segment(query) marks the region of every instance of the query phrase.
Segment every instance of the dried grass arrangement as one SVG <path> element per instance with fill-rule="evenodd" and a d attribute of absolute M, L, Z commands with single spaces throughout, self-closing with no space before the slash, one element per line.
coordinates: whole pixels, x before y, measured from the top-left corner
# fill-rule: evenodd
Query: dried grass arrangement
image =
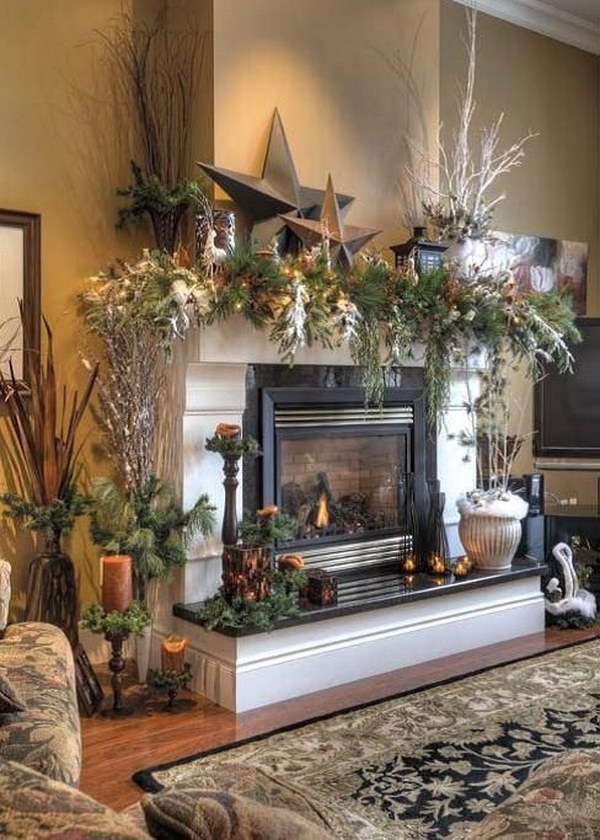
<path fill-rule="evenodd" d="M 137 597 L 144 601 L 149 579 L 164 577 L 172 567 L 186 562 L 186 542 L 198 534 L 209 535 L 214 527 L 213 509 L 206 496 L 201 496 L 190 511 L 183 512 L 173 489 L 157 477 L 157 436 L 168 367 L 175 343 L 184 338 L 190 327 L 199 321 L 208 308 L 208 292 L 201 287 L 197 275 L 188 268 L 185 254 L 181 250 L 173 257 L 161 252 L 145 252 L 142 259 L 132 264 L 120 262 L 91 280 L 89 287 L 81 296 L 83 315 L 90 333 L 100 339 L 99 410 L 97 420 L 105 433 L 106 451 L 113 465 L 116 480 L 98 479 L 92 488 L 91 537 L 107 553 L 128 553 L 133 559 L 134 581 Z"/>
<path fill-rule="evenodd" d="M 2 495 L 0 499 L 7 507 L 9 514 L 25 519 L 27 528 L 41 531 L 45 541 L 45 550 L 59 554 L 61 534 L 71 528 L 80 507 L 76 485 L 82 441 L 78 439 L 78 430 L 89 403 L 98 373 L 97 365 L 91 368 L 85 388 L 81 395 L 75 390 L 58 383 L 54 358 L 53 335 L 47 320 L 43 318 L 46 340 L 45 362 L 41 357 L 31 363 L 30 384 L 26 387 L 17 379 L 12 365 L 9 361 L 9 375 L 0 372 L 0 398 L 7 410 L 6 436 L 9 445 L 7 451 L 13 474 L 18 480 L 18 492 Z"/>
<path fill-rule="evenodd" d="M 163 3 L 152 23 L 139 22 L 125 13 L 114 19 L 107 30 L 96 33 L 104 58 L 112 71 L 115 104 L 126 125 L 132 124 L 132 183 L 117 193 L 130 199 L 130 204 L 120 210 L 118 225 L 139 221 L 147 214 L 151 219 L 157 246 L 171 254 L 176 244 L 180 221 L 189 207 L 202 200 L 203 192 L 200 182 L 189 178 L 189 169 L 192 161 L 191 146 L 197 85 L 204 59 L 205 39 L 192 22 L 176 29 L 170 22 L 168 5 Z"/>
<path fill-rule="evenodd" d="M 99 422 L 106 434 L 107 452 L 124 487 L 127 492 L 140 492 L 147 486 L 155 470 L 156 444 L 160 398 L 164 391 L 166 371 L 176 341 L 184 338 L 189 328 L 198 321 L 208 305 L 208 293 L 201 289 L 196 275 L 186 267 L 186 262 L 182 253 L 175 256 L 146 252 L 138 263 L 119 262 L 90 280 L 88 288 L 81 296 L 82 313 L 89 331 L 101 340 L 98 392 L 100 405 Z"/>
<path fill-rule="evenodd" d="M 500 114 L 492 123 L 478 132 L 478 140 L 474 141 L 473 118 L 476 110 L 475 89 L 477 54 L 477 11 L 468 7 L 465 11 L 467 26 L 465 44 L 467 55 L 467 71 L 466 82 L 459 90 L 457 99 L 458 125 L 449 142 L 438 141 L 439 164 L 429 158 L 427 150 L 411 143 L 412 163 L 407 174 L 417 193 L 427 197 L 423 203 L 424 214 L 438 238 L 444 240 L 481 239 L 489 236 L 491 219 L 495 208 L 505 197 L 504 192 L 489 198 L 489 191 L 499 178 L 520 166 L 524 157 L 524 145 L 537 134 L 530 132 L 506 148 L 500 148 L 500 135 L 504 114 Z M 436 171 L 439 176 L 439 186 L 435 185 L 430 175 Z"/>
<path fill-rule="evenodd" d="M 72 529 L 75 519 L 86 510 L 86 500 L 77 487 L 82 442 L 77 433 L 90 400 L 97 376 L 97 366 L 92 367 L 83 393 L 58 383 L 54 358 L 53 335 L 47 320 L 43 318 L 46 340 L 45 361 L 41 356 L 33 359 L 30 369 L 30 382 L 26 389 L 16 378 L 13 366 L 9 361 L 9 375 L 0 372 L 0 398 L 7 411 L 5 455 L 17 484 L 13 491 L 0 495 L 0 501 L 5 507 L 4 515 L 21 520 L 26 529 L 39 532 L 43 540 L 42 553 L 30 563 L 26 608 L 27 619 L 54 623 L 65 631 L 74 645 L 77 641 L 77 594 L 73 562 L 62 552 L 61 537 Z M 23 323 L 23 308 L 21 303 L 20 308 Z"/>

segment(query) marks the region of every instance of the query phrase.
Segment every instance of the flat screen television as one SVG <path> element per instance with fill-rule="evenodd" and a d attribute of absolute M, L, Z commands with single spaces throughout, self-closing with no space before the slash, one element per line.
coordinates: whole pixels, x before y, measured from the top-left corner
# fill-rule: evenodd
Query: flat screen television
<path fill-rule="evenodd" d="M 583 338 L 582 343 L 571 347 L 575 360 L 573 373 L 560 374 L 550 367 L 546 376 L 537 383 L 534 390 L 534 454 L 539 458 L 600 459 L 600 318 L 578 318 L 577 323 Z"/>

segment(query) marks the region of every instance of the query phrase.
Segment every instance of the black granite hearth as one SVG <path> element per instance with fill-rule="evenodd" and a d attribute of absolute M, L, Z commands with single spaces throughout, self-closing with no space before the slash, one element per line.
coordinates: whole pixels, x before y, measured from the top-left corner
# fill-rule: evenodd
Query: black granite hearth
<path fill-rule="evenodd" d="M 511 569 L 504 571 L 472 571 L 466 579 L 450 576 L 437 578 L 427 574 L 416 574 L 409 580 L 408 576 L 398 574 L 396 567 L 390 566 L 387 575 L 378 570 L 376 594 L 370 594 L 368 573 L 356 572 L 338 576 L 338 605 L 326 607 L 310 606 L 303 608 L 299 616 L 278 621 L 275 630 L 387 607 L 433 598 L 456 594 L 470 590 L 502 584 L 521 578 L 542 577 L 546 571 L 547 566 L 524 559 L 515 559 Z M 197 613 L 200 603 L 174 604 L 173 615 L 195 624 L 201 624 Z M 254 628 L 233 628 L 218 631 L 228 636 L 237 637 L 263 632 Z M 380 586 L 382 579 L 387 583 L 384 589 Z"/>

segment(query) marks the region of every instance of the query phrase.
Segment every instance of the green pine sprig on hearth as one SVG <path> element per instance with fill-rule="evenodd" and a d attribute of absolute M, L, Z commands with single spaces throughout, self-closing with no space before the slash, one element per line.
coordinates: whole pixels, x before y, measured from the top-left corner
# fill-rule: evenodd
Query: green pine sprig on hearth
<path fill-rule="evenodd" d="M 278 572 L 273 572 L 271 594 L 262 601 L 247 601 L 238 597 L 228 601 L 220 591 L 210 598 L 204 601 L 197 611 L 197 618 L 208 630 L 252 628 L 264 631 L 272 630 L 278 620 L 296 617 L 300 614 L 298 592 L 306 586 L 307 576 L 303 571 L 289 572 Z"/>

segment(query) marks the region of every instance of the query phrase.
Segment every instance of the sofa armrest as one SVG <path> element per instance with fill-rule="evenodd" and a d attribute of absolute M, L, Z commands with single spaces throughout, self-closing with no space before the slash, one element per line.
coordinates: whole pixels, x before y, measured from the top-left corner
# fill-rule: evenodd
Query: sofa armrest
<path fill-rule="evenodd" d="M 26 712 L 3 715 L 0 730 L 0 758 L 19 762 L 52 778 L 76 786 L 79 781 L 81 766 L 81 737 L 77 702 L 73 654 L 68 639 L 60 629 L 50 624 L 27 622 L 9 626 L 0 644 L 0 666 L 27 706 Z"/>

